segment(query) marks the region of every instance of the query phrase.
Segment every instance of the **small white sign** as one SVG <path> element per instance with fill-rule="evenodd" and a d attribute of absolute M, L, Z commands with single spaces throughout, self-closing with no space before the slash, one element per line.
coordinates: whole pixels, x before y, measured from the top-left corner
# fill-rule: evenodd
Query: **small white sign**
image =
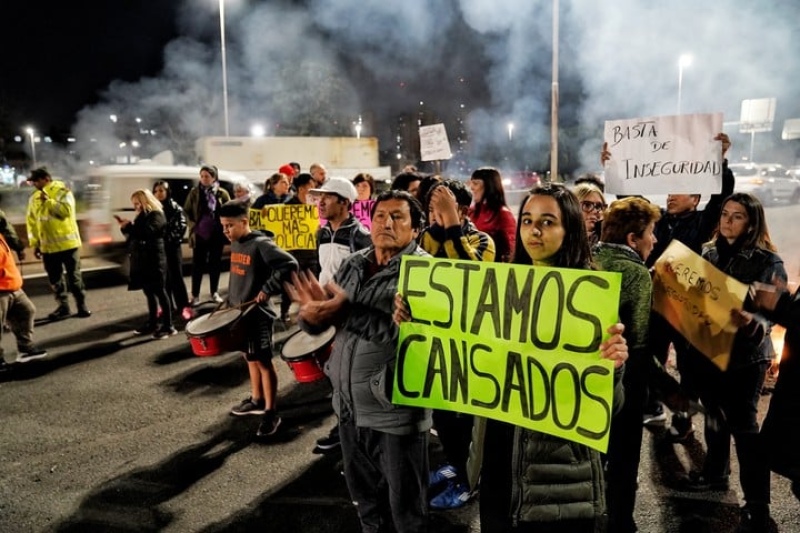
<path fill-rule="evenodd" d="M 605 122 L 604 138 L 612 157 L 605 165 L 606 193 L 620 195 L 681 194 L 718 194 L 722 188 L 722 157 L 721 142 L 713 139 L 722 129 L 722 113 L 643 118 Z"/>
<path fill-rule="evenodd" d="M 420 126 L 419 130 L 421 158 L 422 161 L 429 161 L 450 159 L 452 155 L 449 142 L 444 124 L 439 123 L 425 126 Z"/>
<path fill-rule="evenodd" d="M 782 140 L 791 140 L 800 139 L 800 118 L 796 118 L 794 119 L 785 119 L 784 126 L 782 132 Z"/>
<path fill-rule="evenodd" d="M 776 102 L 776 98 L 762 98 L 760 99 L 750 99 L 742 101 L 740 120 L 740 133 L 749 133 L 768 132 L 772 131 L 774 122 Z"/>

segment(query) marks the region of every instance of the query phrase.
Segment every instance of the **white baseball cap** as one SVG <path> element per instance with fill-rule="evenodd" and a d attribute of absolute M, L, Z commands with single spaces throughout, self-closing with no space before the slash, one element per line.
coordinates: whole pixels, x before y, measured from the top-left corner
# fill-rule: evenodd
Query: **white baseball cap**
<path fill-rule="evenodd" d="M 351 203 L 355 201 L 357 194 L 355 187 L 349 180 L 343 178 L 331 177 L 319 188 L 311 189 L 309 192 L 313 194 L 320 194 L 324 193 L 335 194 L 350 201 Z"/>

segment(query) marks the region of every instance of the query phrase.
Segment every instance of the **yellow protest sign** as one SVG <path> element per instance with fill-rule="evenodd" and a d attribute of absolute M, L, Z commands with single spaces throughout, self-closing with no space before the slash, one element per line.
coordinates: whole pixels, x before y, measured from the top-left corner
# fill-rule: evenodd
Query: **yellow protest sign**
<path fill-rule="evenodd" d="M 285 250 L 316 250 L 316 232 L 319 226 L 319 218 L 316 206 L 304 204 L 275 204 L 266 206 L 261 209 L 249 209 L 249 219 L 251 228 L 267 230 L 273 233 L 276 244 Z"/>
<path fill-rule="evenodd" d="M 609 326 L 617 322 L 621 276 L 617 273 L 403 256 L 398 289 L 408 303 L 414 320 L 401 324 L 392 401 L 393 403 L 450 410 L 497 419 L 578 442 L 604 452 L 607 447 L 613 399 L 613 362 L 599 358 L 599 348 Z"/>
<path fill-rule="evenodd" d="M 696 348 L 722 370 L 726 370 L 737 328 L 730 321 L 730 310 L 741 309 L 748 290 L 748 286 L 727 275 L 677 240 L 673 240 L 656 262 L 653 283 L 653 309 L 660 314 Z"/>

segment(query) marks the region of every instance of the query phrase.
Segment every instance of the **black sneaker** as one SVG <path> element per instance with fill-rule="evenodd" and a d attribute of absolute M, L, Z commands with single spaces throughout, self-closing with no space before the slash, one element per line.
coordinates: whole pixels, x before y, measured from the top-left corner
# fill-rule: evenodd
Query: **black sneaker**
<path fill-rule="evenodd" d="M 37 348 L 32 346 L 24 349 L 20 348 L 18 352 L 17 362 L 27 362 L 47 357 L 47 352 L 43 349 Z"/>
<path fill-rule="evenodd" d="M 53 312 L 48 315 L 48 320 L 58 320 L 70 317 L 71 316 L 71 312 L 68 306 L 62 305 L 56 308 Z"/>
<path fill-rule="evenodd" d="M 735 533 L 764 533 L 770 531 L 770 517 L 769 508 L 767 504 L 756 505 L 746 504 L 741 510 L 741 516 L 740 523 Z"/>
<path fill-rule="evenodd" d="M 169 327 L 168 329 L 160 328 L 153 333 L 152 337 L 157 340 L 162 340 L 175 335 L 179 332 L 173 327 Z"/>
<path fill-rule="evenodd" d="M 143 325 L 135 329 L 133 333 L 136 335 L 151 335 L 156 332 L 157 328 L 155 325 L 148 322 L 145 322 Z"/>
<path fill-rule="evenodd" d="M 686 443 L 694 434 L 694 428 L 691 417 L 674 414 L 671 420 L 671 426 L 666 434 L 670 442 L 677 443 Z"/>
<path fill-rule="evenodd" d="M 91 316 L 92 312 L 84 305 L 85 306 L 79 306 L 77 313 L 77 317 L 82 318 L 87 318 Z"/>
<path fill-rule="evenodd" d="M 265 406 L 265 401 L 262 399 L 253 401 L 252 397 L 249 397 L 231 409 L 230 414 L 235 416 L 258 415 L 263 415 L 266 413 Z"/>
<path fill-rule="evenodd" d="M 662 424 L 666 421 L 667 417 L 666 413 L 663 411 L 663 407 L 659 412 L 645 413 L 643 416 L 643 425 L 647 426 L 649 425 Z"/>
<path fill-rule="evenodd" d="M 264 416 L 257 430 L 256 437 L 266 437 L 274 435 L 277 431 L 282 421 L 283 420 L 272 411 L 267 411 Z"/>
<path fill-rule="evenodd" d="M 332 429 L 328 435 L 317 439 L 313 453 L 318 454 L 328 453 L 340 447 L 341 444 L 337 425 Z"/>
<path fill-rule="evenodd" d="M 0 356 L 0 374 L 1 374 L 9 370 L 11 366 Z"/>
<path fill-rule="evenodd" d="M 693 471 L 679 481 L 679 489 L 684 491 L 691 492 L 726 491 L 729 489 L 729 476 L 713 477 L 708 477 L 699 472 Z"/>

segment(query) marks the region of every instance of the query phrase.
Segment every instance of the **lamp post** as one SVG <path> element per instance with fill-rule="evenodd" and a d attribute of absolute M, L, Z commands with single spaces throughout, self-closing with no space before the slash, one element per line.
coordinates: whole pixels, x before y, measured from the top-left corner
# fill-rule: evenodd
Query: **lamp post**
<path fill-rule="evenodd" d="M 692 56 L 688 54 L 682 54 L 679 59 L 679 68 L 678 89 L 677 114 L 680 115 L 681 113 L 682 87 L 683 69 L 691 65 L 692 61 Z"/>
<path fill-rule="evenodd" d="M 32 168 L 36 168 L 37 164 L 36 163 L 35 140 L 35 130 L 31 127 L 27 127 L 25 132 L 29 135 L 30 140 L 32 159 Z"/>
<path fill-rule="evenodd" d="M 507 125 L 508 136 L 508 140 L 511 141 L 512 141 L 513 138 L 514 124 L 510 122 Z"/>
<path fill-rule="evenodd" d="M 225 30 L 224 0 L 219 0 L 220 28 L 221 55 L 222 63 L 223 93 L 224 123 L 225 136 L 229 137 L 229 125 L 228 102 L 227 76 L 226 61 Z"/>
<path fill-rule="evenodd" d="M 360 139 L 363 127 L 363 123 L 361 115 L 359 115 L 358 118 L 357 122 L 355 122 L 354 127 L 356 133 L 356 137 Z"/>

